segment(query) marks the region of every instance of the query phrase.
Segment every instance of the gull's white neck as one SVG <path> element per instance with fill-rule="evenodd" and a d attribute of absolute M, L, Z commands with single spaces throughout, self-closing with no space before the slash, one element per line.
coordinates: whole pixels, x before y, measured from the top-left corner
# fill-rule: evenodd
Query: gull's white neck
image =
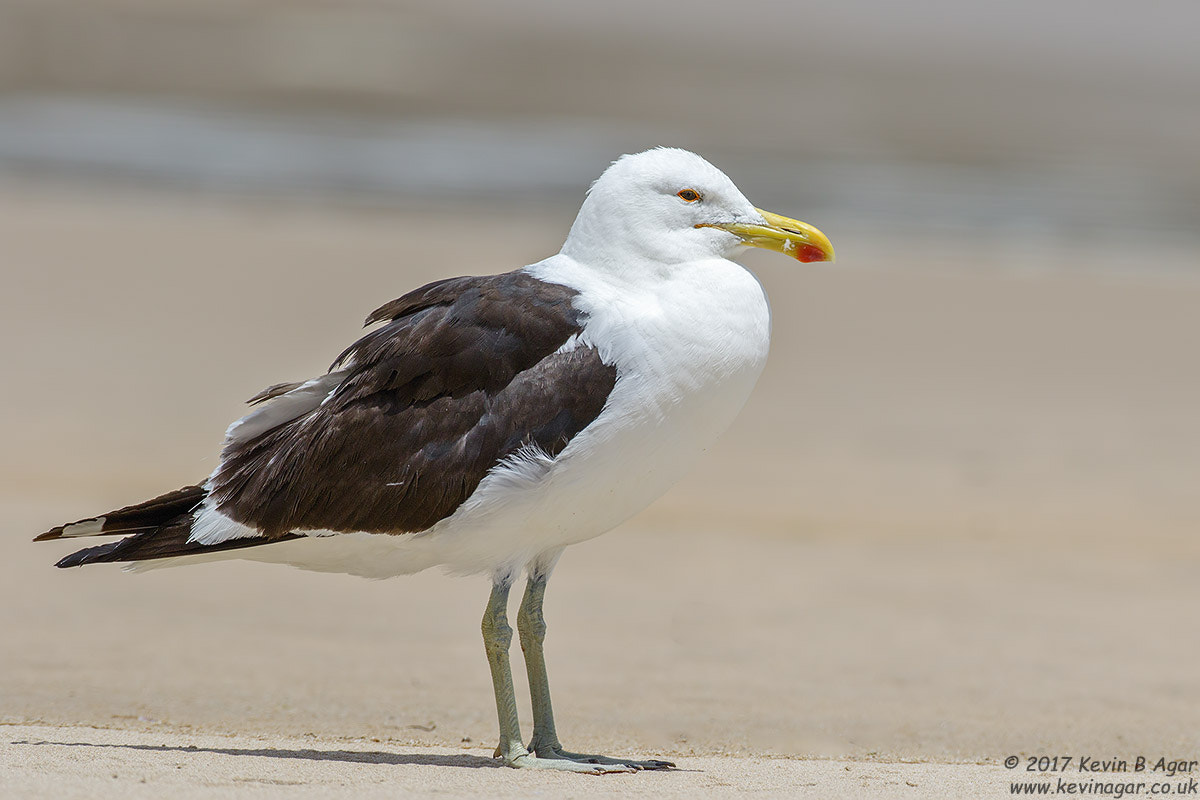
<path fill-rule="evenodd" d="M 597 347 L 603 359 L 617 366 L 621 375 L 656 385 L 664 404 L 677 405 L 696 390 L 732 381 L 730 390 L 741 396 L 735 405 L 740 408 L 764 365 L 769 348 L 770 314 L 766 296 L 757 279 L 740 265 L 722 258 L 709 258 L 682 264 L 663 265 L 632 259 L 622 264 L 585 265 L 565 252 L 525 269 L 535 277 L 577 289 L 576 306 L 588 316 L 582 338 Z"/>

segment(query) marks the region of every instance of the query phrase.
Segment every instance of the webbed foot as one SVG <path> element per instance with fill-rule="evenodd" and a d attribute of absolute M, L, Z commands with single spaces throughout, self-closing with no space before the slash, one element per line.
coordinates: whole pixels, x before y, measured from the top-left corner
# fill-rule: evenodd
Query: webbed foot
<path fill-rule="evenodd" d="M 633 772 L 639 769 L 631 764 L 625 764 L 615 760 L 606 763 L 578 760 L 555 756 L 545 757 L 527 752 L 518 752 L 499 756 L 506 766 L 521 769 L 545 769 L 597 775 L 610 773 Z"/>
<path fill-rule="evenodd" d="M 557 744 L 532 748 L 539 759 L 546 760 L 563 760 L 570 763 L 585 765 L 594 765 L 626 768 L 630 770 L 666 770 L 673 769 L 677 766 L 672 762 L 657 759 L 639 760 L 611 757 L 602 755 L 573 753 L 565 750 Z"/>

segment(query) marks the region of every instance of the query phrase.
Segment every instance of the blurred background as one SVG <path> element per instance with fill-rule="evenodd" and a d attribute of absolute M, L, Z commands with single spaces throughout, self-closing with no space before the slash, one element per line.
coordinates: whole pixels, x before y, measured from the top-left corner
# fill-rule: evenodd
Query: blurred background
<path fill-rule="evenodd" d="M 0 7 L 0 166 L 6 174 L 102 179 L 188 191 L 276 193 L 393 202 L 410 198 L 570 200 L 614 154 L 665 142 L 706 152 L 772 202 L 792 203 L 822 217 L 909 233 L 955 233 L 1045 244 L 1084 240 L 1128 245 L 1145 238 L 1193 241 L 1200 208 L 1198 12 L 1192 2 L 1167 0 L 1134 7 L 1120 2 L 962 3 L 940 0 L 909 6 L 865 0 L 836 4 L 754 2 L 735 10 L 720 2 L 490 3 L 145 0 L 6 0 Z"/>
<path fill-rule="evenodd" d="M 838 247 L 838 265 L 802 265 L 751 254 L 776 310 L 773 359 L 746 414 L 691 478 L 623 530 L 572 550 L 563 560 L 550 629 L 560 703 L 579 718 L 569 745 L 639 743 L 662 752 L 735 750 L 986 759 L 1040 747 L 1197 748 L 1200 643 L 1179 634 L 1179 614 L 1200 602 L 1200 414 L 1200 5 L 1182 1 L 839 2 L 386 2 L 382 0 L 0 0 L 0 330 L 5 346 L 1 467 L 6 575 L 1 664 L 13 687 L 0 713 L 13 720 L 323 732 L 454 744 L 491 738 L 490 695 L 475 632 L 487 587 L 427 576 L 380 585 L 234 563 L 125 579 L 108 570 L 52 571 L 57 552 L 27 543 L 40 530 L 196 481 L 212 469 L 222 429 L 259 388 L 320 373 L 372 308 L 438 276 L 505 271 L 556 252 L 586 187 L 616 155 L 662 144 L 695 149 L 728 173 L 755 204 L 817 224 Z M 439 625 L 377 610 L 434 606 Z M 383 652 L 410 677 L 370 669 Z M 664 627 L 607 624 L 650 616 Z"/>

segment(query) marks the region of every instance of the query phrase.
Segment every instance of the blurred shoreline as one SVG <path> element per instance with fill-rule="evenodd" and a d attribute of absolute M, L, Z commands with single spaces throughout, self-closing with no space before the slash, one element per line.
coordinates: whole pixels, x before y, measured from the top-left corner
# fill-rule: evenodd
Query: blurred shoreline
<path fill-rule="evenodd" d="M 103 188 L 109 185 L 188 195 L 198 193 L 220 203 L 222 195 L 285 202 L 295 198 L 381 205 L 477 203 L 530 204 L 578 203 L 584 187 L 618 154 L 672 142 L 651 126 L 589 125 L 586 120 L 560 118 L 484 119 L 441 117 L 412 119 L 323 111 L 264 112 L 204 103 L 105 97 L 23 95 L 0 97 L 0 179 L 34 184 L 42 180 Z M 715 147 L 704 154 L 724 168 L 761 205 L 822 221 L 822 227 L 904 237 L 908 242 L 944 237 L 1013 243 L 1015 252 L 1082 246 L 1095 250 L 1120 249 L 1133 256 L 1150 240 L 1165 248 L 1200 250 L 1200 203 L 1189 205 L 1155 171 L 1133 167 L 1083 171 L 1069 164 L 1040 164 L 1034 167 L 808 158 L 792 153 L 748 153 Z M 1131 269 L 1175 268 L 1142 258 Z"/>
<path fill-rule="evenodd" d="M 182 0 L 0 0 L 0 181 L 45 179 L 148 187 L 163 191 L 378 204 L 474 202 L 576 204 L 584 189 L 615 156 L 662 144 L 696 150 L 720 166 L 761 206 L 779 208 L 853 235 L 871 230 L 917 242 L 938 236 L 1047 249 L 1078 246 L 1138 255 L 1150 244 L 1200 252 L 1200 103 L 1200 50 L 1193 45 L 1200 7 L 1185 0 L 1165 0 L 1150 11 L 1113 0 L 1065 1 L 1050 12 L 1032 0 L 986 5 L 932 0 L 917 11 L 880 0 L 825 4 L 752 0 L 734 12 L 717 0 L 653 4 L 619 0 L 599 6 L 518 0 L 501 7 L 475 0 L 448 5 L 429 2 Z M 1136 269 L 1155 270 L 1158 262 L 1146 258 Z"/>

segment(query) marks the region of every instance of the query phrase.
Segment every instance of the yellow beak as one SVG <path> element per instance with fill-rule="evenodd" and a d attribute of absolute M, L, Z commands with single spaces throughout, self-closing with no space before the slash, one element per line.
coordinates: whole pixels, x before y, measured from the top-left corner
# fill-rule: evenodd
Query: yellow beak
<path fill-rule="evenodd" d="M 739 237 L 747 245 L 776 251 L 793 257 L 802 262 L 835 261 L 835 254 L 831 242 L 820 230 L 806 223 L 759 209 L 755 209 L 765 218 L 766 225 L 734 223 L 704 225 L 725 230 Z"/>

